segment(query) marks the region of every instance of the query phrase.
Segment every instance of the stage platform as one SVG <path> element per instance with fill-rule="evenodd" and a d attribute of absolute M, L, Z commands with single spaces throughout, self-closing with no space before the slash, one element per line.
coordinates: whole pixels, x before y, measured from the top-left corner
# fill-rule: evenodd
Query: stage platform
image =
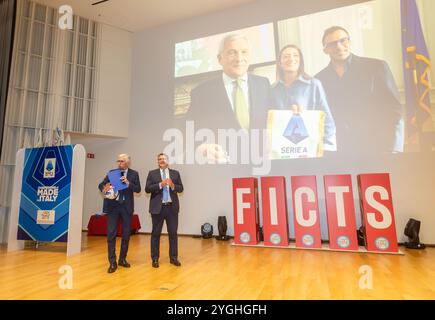
<path fill-rule="evenodd" d="M 360 253 L 381 254 L 398 255 L 402 255 L 406 254 L 401 250 L 397 252 L 384 252 L 368 251 L 365 247 L 361 246 L 360 246 L 358 250 L 343 250 L 331 249 L 328 244 L 322 244 L 322 248 L 302 248 L 296 247 L 295 243 L 291 243 L 287 246 L 282 247 L 274 246 L 270 246 L 266 245 L 262 242 L 256 245 L 234 244 L 236 243 L 232 242 L 231 245 L 236 246 L 246 247 L 263 248 L 286 249 L 304 250 L 325 251 L 347 253 Z"/>
<path fill-rule="evenodd" d="M 152 268 L 150 254 L 150 235 L 137 234 L 132 236 L 127 260 L 132 264 L 131 269 L 119 268 L 114 274 L 107 274 L 107 239 L 103 236 L 88 237 L 83 233 L 82 253 L 69 257 L 65 255 L 65 245 L 58 244 L 42 245 L 38 248 L 26 248 L 21 251 L 7 253 L 4 247 L 0 251 L 0 299 L 185 299 L 190 300 L 213 299 L 240 299 L 244 300 L 273 299 L 435 299 L 435 248 L 418 251 L 399 247 L 404 255 L 352 253 L 317 250 L 291 250 L 260 247 L 253 248 L 231 245 L 231 241 L 221 241 L 183 236 L 179 237 L 179 258 L 182 264 L 179 268 L 169 264 L 167 236 L 162 236 L 160 268 Z M 365 290 L 359 287 L 361 267 L 372 269 L 373 287 Z M 73 271 L 73 289 L 63 289 L 58 286 L 66 266 Z M 117 248 L 119 253 L 120 241 L 118 237 Z"/>

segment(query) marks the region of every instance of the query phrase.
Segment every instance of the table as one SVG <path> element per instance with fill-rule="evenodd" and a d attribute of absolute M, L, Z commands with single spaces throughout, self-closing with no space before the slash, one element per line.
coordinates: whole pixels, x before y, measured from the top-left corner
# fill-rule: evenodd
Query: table
<path fill-rule="evenodd" d="M 107 215 L 99 215 L 95 214 L 90 217 L 88 224 L 88 236 L 101 235 L 107 235 Z M 138 215 L 137 214 L 133 214 L 131 222 L 131 234 L 136 234 L 141 227 Z M 122 236 L 122 226 L 119 220 L 118 225 L 117 236 Z"/>

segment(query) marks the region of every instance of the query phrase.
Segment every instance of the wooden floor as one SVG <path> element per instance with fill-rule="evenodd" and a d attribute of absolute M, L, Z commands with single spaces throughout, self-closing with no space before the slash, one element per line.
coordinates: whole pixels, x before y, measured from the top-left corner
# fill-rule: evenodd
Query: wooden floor
<path fill-rule="evenodd" d="M 88 237 L 83 233 L 83 252 L 67 259 L 64 246 L 54 245 L 43 246 L 36 250 L 32 248 L 7 254 L 5 248 L 0 249 L 0 299 L 435 299 L 435 248 L 429 248 L 423 251 L 413 251 L 400 248 L 406 254 L 401 256 L 360 253 L 350 253 L 261 248 L 234 247 L 228 242 L 180 237 L 179 245 L 181 268 L 170 265 L 167 257 L 168 247 L 167 237 L 162 237 L 160 269 L 151 268 L 149 235 L 136 235 L 131 238 L 128 260 L 133 266 L 129 269 L 120 268 L 113 274 L 107 274 L 106 237 Z M 73 273 L 73 289 L 63 291 L 58 284 L 60 277 L 59 268 L 64 265 L 72 266 Z M 373 269 L 373 289 L 361 290 L 359 284 L 361 275 L 358 270 L 365 264 Z"/>

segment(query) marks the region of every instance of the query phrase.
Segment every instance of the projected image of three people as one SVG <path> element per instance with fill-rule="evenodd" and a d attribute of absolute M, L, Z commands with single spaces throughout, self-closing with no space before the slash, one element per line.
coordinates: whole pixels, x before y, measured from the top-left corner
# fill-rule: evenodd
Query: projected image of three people
<path fill-rule="evenodd" d="M 323 52 L 329 59 L 328 64 L 315 75 L 311 75 L 306 72 L 304 54 L 298 46 L 293 44 L 282 45 L 276 57 L 274 68 L 274 82 L 271 86 L 270 77 L 249 72 L 254 49 L 248 37 L 242 33 L 233 33 L 220 37 L 217 58 L 220 68 L 208 73 L 209 77 L 192 85 L 190 93 L 190 103 L 182 119 L 195 121 L 196 128 L 223 129 L 267 129 L 271 138 L 271 148 L 278 148 L 276 159 L 287 159 L 285 152 L 301 152 L 300 156 L 296 155 L 292 157 L 321 157 L 330 152 L 350 153 L 369 152 L 374 154 L 383 153 L 396 153 L 404 151 L 404 120 L 403 107 L 400 102 L 398 89 L 388 63 L 382 60 L 360 56 L 352 52 L 352 36 L 346 28 L 339 26 L 333 26 L 324 30 L 321 41 Z M 306 148 L 311 148 L 315 151 L 310 155 L 306 152 Z M 264 65 L 264 73 L 271 72 Z M 295 147 L 284 148 L 287 144 Z M 303 144 L 305 148 L 296 148 Z M 256 67 L 261 69 L 261 63 Z"/>

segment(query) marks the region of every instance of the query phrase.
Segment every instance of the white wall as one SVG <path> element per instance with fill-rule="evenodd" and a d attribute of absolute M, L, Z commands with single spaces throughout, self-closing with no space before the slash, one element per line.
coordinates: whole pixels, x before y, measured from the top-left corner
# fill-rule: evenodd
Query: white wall
<path fill-rule="evenodd" d="M 99 64 L 100 68 L 97 89 L 97 104 L 98 106 L 96 128 L 95 132 L 102 135 L 124 137 L 128 137 L 128 116 L 123 121 L 119 121 L 118 115 L 122 113 L 129 113 L 131 104 L 131 95 L 132 33 L 110 26 L 102 24 L 101 28 L 100 51 Z"/>
<path fill-rule="evenodd" d="M 97 184 L 101 181 L 108 170 L 115 166 L 116 154 L 123 152 L 131 153 L 134 168 L 139 171 L 143 190 L 148 170 L 156 168 L 156 155 L 167 145 L 162 140 L 162 135 L 165 129 L 172 126 L 171 117 L 173 102 L 173 63 L 175 43 L 181 41 L 289 17 L 306 14 L 321 6 L 325 8 L 359 2 L 350 0 L 305 1 L 307 2 L 277 0 L 273 2 L 260 0 L 243 7 L 137 33 L 133 37 L 132 82 L 131 111 L 128 139 L 104 143 L 97 141 L 84 142 L 88 152 L 95 153 L 96 159 L 87 161 L 86 175 L 85 216 L 83 220 L 86 227 L 90 214 L 101 210 L 102 200 L 97 191 Z M 293 175 L 317 175 L 321 207 L 324 213 L 322 175 L 338 173 L 349 173 L 353 175 L 355 199 L 357 199 L 356 174 L 374 172 L 390 172 L 399 241 L 404 241 L 403 231 L 408 218 L 413 217 L 422 221 L 421 240 L 428 243 L 435 243 L 435 191 L 435 154 L 410 154 L 372 157 L 368 149 L 367 156 L 350 159 L 332 157 L 328 159 L 315 159 L 274 162 L 270 175 L 284 175 L 287 179 L 287 190 L 290 190 L 289 177 Z M 251 176 L 251 168 L 247 166 L 197 166 L 182 165 L 173 167 L 180 170 L 186 192 L 181 197 L 181 209 L 179 223 L 179 234 L 198 234 L 202 223 L 207 221 L 212 223 L 217 231 L 217 215 L 226 215 L 229 223 L 229 233 L 233 233 L 231 178 L 236 177 Z M 142 232 L 151 232 L 151 223 L 148 211 L 149 198 L 143 194 L 136 200 L 136 210 L 140 215 L 142 226 Z M 291 215 L 291 199 L 288 191 L 288 207 Z M 326 237 L 326 226 L 323 222 L 322 233 Z M 123 115 L 119 121 L 126 121 Z"/>
<path fill-rule="evenodd" d="M 96 135 L 109 136 L 104 138 L 90 137 L 83 135 L 72 136 L 70 141 L 74 144 L 84 144 L 87 153 L 96 153 L 96 159 L 86 159 L 85 193 L 84 198 L 83 221 L 83 228 L 87 229 L 87 224 L 91 215 L 102 210 L 102 199 L 97 190 L 97 185 L 104 177 L 107 168 L 115 165 L 116 158 L 105 159 L 98 150 L 114 150 L 124 139 L 114 139 L 109 137 L 127 137 L 129 133 L 129 126 L 131 102 L 132 60 L 133 33 L 107 25 L 101 24 L 100 53 L 98 60 L 100 68 L 97 84 L 97 104 L 98 108 L 96 122 Z M 100 166 L 102 161 L 105 166 Z"/>
<path fill-rule="evenodd" d="M 6 243 L 8 235 L 7 229 L 8 223 L 8 215 L 5 208 L 0 208 L 0 230 L 3 232 L 0 232 L 0 243 Z"/>

